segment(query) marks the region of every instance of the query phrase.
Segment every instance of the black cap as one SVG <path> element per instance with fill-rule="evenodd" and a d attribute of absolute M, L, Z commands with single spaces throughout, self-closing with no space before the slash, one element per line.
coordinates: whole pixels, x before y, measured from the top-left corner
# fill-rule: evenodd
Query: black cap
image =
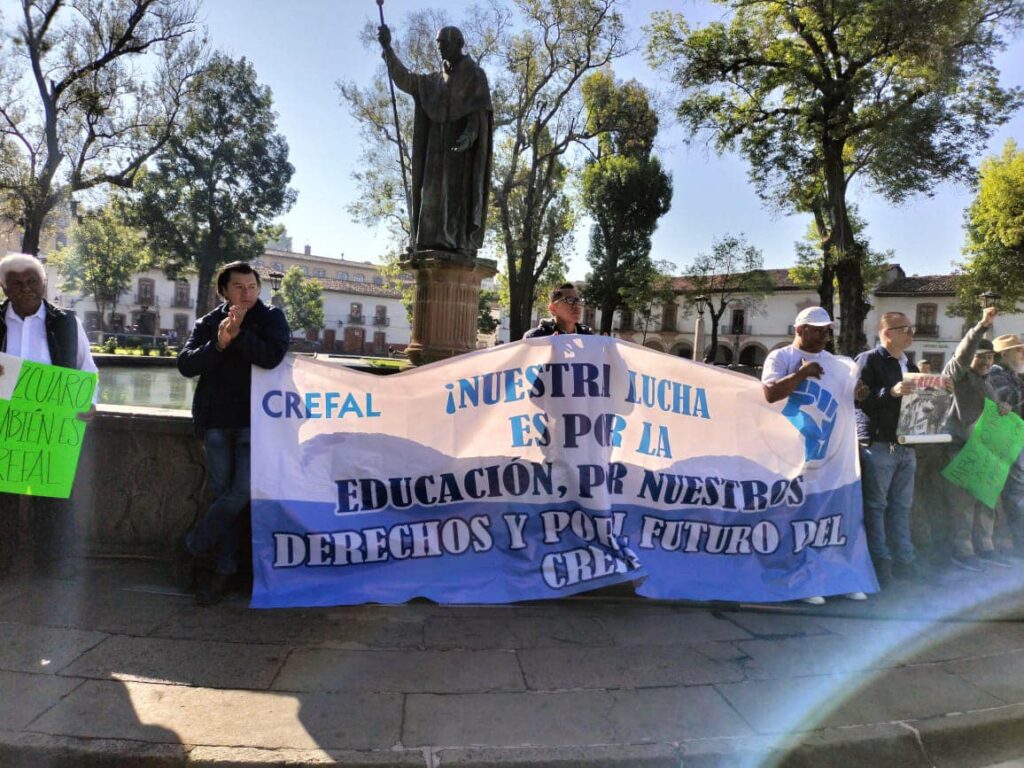
<path fill-rule="evenodd" d="M 993 342 L 988 339 L 983 338 L 979 340 L 975 353 L 976 354 L 988 352 L 994 352 Z"/>

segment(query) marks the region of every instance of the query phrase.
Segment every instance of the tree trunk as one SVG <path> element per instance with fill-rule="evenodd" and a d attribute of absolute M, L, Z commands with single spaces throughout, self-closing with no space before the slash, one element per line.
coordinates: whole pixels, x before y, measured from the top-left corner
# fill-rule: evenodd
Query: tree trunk
<path fill-rule="evenodd" d="M 864 281 L 863 277 L 864 253 L 855 240 L 845 200 L 846 183 L 842 141 L 826 141 L 824 147 L 824 165 L 829 224 L 828 242 L 832 253 L 835 273 L 839 283 L 841 325 L 837 351 L 846 355 L 854 355 L 864 347 L 863 325 L 866 315 L 867 303 L 864 298 Z"/>
<path fill-rule="evenodd" d="M 599 328 L 599 333 L 604 334 L 611 335 L 614 312 L 616 308 L 613 302 L 605 302 L 599 307 L 601 311 L 601 320 Z"/>
<path fill-rule="evenodd" d="M 213 295 L 214 289 L 212 284 L 215 274 L 214 266 L 207 258 L 201 258 L 199 266 L 199 270 L 196 303 L 196 317 L 200 318 L 207 314 L 213 307 L 216 300 Z"/>
<path fill-rule="evenodd" d="M 859 255 L 860 249 L 855 245 L 853 249 L 855 255 L 844 258 L 836 267 L 839 286 L 841 316 L 842 320 L 838 342 L 838 352 L 853 357 L 866 347 L 866 339 L 863 328 L 869 305 L 864 298 L 863 259 Z"/>
<path fill-rule="evenodd" d="M 23 253 L 35 256 L 39 254 L 42 233 L 45 220 L 46 212 L 35 208 L 24 211 L 24 227 L 21 245 L 21 249 Z"/>
<path fill-rule="evenodd" d="M 832 239 L 832 233 L 825 216 L 821 200 L 816 200 L 812 207 L 812 212 L 819 237 L 822 256 L 822 268 L 817 291 L 820 305 L 828 311 L 830 317 L 834 318 L 834 291 L 835 269 Z"/>

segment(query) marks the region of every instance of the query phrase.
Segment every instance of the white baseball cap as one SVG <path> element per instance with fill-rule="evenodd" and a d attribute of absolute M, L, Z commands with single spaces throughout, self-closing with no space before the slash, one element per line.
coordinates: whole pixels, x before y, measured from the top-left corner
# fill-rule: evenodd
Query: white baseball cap
<path fill-rule="evenodd" d="M 802 325 L 820 326 L 831 326 L 833 322 L 828 313 L 823 307 L 817 306 L 804 308 L 796 317 L 793 327 L 798 327 Z"/>

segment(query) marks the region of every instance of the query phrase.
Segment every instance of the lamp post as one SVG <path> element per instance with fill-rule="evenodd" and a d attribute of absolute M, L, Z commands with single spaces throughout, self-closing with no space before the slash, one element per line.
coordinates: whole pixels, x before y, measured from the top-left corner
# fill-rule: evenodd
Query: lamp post
<path fill-rule="evenodd" d="M 278 271 L 271 271 L 268 276 L 272 288 L 271 301 L 271 305 L 277 307 L 282 307 L 282 301 L 278 292 L 284 275 Z"/>
<path fill-rule="evenodd" d="M 979 295 L 979 300 L 981 307 L 983 310 L 988 307 L 995 306 L 996 302 L 1002 297 L 999 293 L 988 290 Z M 991 339 L 994 334 L 994 326 L 990 326 L 986 331 L 984 335 L 987 338 Z"/>
<path fill-rule="evenodd" d="M 692 359 L 699 362 L 702 358 L 703 334 L 703 317 L 709 303 L 708 299 L 705 295 L 701 294 L 695 300 L 698 316 L 695 323 L 694 339 Z"/>

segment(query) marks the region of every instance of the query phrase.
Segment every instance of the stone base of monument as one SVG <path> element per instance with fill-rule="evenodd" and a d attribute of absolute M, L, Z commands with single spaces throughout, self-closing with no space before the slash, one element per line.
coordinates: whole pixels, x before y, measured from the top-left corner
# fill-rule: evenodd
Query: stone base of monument
<path fill-rule="evenodd" d="M 403 266 L 413 272 L 416 277 L 412 339 L 406 351 L 410 360 L 418 366 L 444 359 L 476 349 L 480 281 L 497 273 L 496 263 L 492 260 L 479 259 L 469 255 L 435 250 L 411 252 L 403 261 Z"/>

